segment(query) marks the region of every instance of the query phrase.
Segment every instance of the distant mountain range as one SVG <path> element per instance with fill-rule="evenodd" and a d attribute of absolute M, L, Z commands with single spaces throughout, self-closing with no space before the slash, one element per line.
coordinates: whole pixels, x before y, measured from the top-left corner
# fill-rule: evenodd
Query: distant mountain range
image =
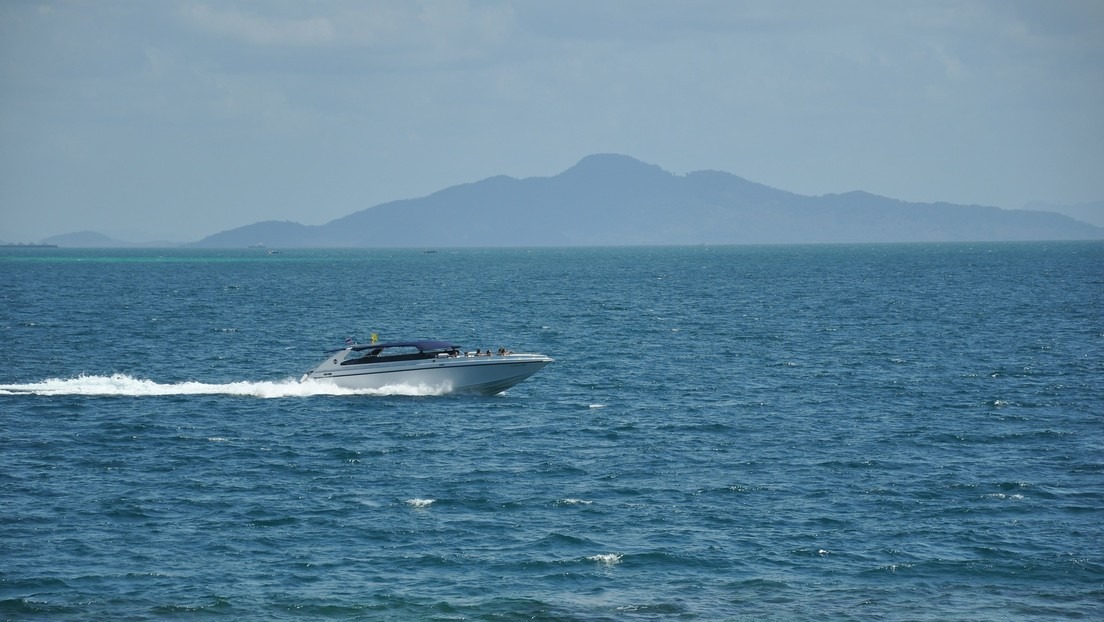
<path fill-rule="evenodd" d="M 73 248 L 161 248 L 181 246 L 181 244 L 167 241 L 130 242 L 116 239 L 98 232 L 90 231 L 82 231 L 72 233 L 57 235 L 46 238 L 41 241 L 42 244 Z"/>
<path fill-rule="evenodd" d="M 1056 212 L 1098 227 L 1104 227 L 1104 201 L 1099 201 L 1070 205 L 1064 205 L 1034 201 L 1024 205 L 1024 209 L 1034 211 Z"/>
<path fill-rule="evenodd" d="M 117 240 L 100 233 L 89 231 L 82 231 L 73 233 L 58 235 L 47 238 L 42 241 L 45 243 L 65 247 L 92 248 L 125 247 L 134 245 L 130 243 Z"/>
<path fill-rule="evenodd" d="M 501 175 L 473 183 L 450 187 L 425 197 L 391 202 L 364 209 L 320 226 L 283 221 L 265 221 L 213 234 L 186 247 L 402 247 L 753 244 L 1002 241 L 1104 239 L 1104 201 L 1070 207 L 1036 203 L 1023 210 L 943 203 L 911 203 L 861 192 L 808 197 L 765 186 L 725 172 L 703 170 L 680 176 L 622 154 L 590 155 L 557 176 L 517 179 Z M 180 246 L 169 242 L 125 243 L 91 231 L 48 237 L 41 242 L 69 247 Z"/>
<path fill-rule="evenodd" d="M 591 155 L 557 176 L 521 179 L 499 176 L 473 183 L 450 187 L 425 197 L 385 203 L 315 227 L 292 222 L 266 221 L 214 234 L 192 245 L 199 247 L 242 247 L 259 244 L 281 247 L 401 247 L 737 244 L 918 242 L 1104 239 L 1104 229 L 1057 213 L 941 203 L 910 203 L 860 192 L 809 197 L 771 188 L 725 172 L 701 171 L 679 176 L 624 155 Z"/>

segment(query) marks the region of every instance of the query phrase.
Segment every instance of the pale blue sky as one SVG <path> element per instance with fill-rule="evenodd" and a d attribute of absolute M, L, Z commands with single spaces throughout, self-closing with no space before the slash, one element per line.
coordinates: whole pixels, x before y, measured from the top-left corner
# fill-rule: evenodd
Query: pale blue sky
<path fill-rule="evenodd" d="M 0 240 L 21 241 L 91 228 L 124 239 L 194 240 L 218 231 L 269 218 L 317 225 L 366 207 L 500 174 L 521 177 L 555 175 L 592 152 L 621 152 L 676 173 L 715 168 L 796 193 L 816 195 L 860 189 L 905 200 L 987 204 L 1016 209 L 1033 200 L 1075 204 L 1104 198 L 1104 1 L 659 1 L 635 0 L 524 1 L 94 1 L 0 1 Z"/>

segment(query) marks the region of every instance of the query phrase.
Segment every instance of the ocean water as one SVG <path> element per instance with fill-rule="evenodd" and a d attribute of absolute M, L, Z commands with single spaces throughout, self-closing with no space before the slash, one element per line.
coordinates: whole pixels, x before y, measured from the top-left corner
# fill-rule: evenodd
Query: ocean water
<path fill-rule="evenodd" d="M 762 247 L 283 251 L 0 249 L 0 619 L 535 620 L 907 620 L 1104 619 L 1104 245 L 1099 243 Z M 495 397 L 432 395 L 419 386 L 356 394 L 298 380 L 330 348 L 376 332 L 383 338 L 443 338 L 471 347 L 541 352 L 557 359 L 533 378 Z"/>

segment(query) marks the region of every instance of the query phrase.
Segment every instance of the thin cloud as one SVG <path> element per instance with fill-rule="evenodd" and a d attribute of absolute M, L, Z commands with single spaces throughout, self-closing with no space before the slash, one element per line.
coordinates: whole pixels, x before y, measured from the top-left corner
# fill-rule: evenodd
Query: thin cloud
<path fill-rule="evenodd" d="M 331 20 L 325 17 L 313 17 L 302 19 L 293 19 L 264 17 L 232 9 L 226 10 L 213 8 L 205 5 L 192 5 L 181 8 L 181 13 L 186 20 L 203 31 L 255 45 L 270 46 L 290 45 L 295 46 L 309 46 L 329 43 L 335 40 L 336 31 Z"/>

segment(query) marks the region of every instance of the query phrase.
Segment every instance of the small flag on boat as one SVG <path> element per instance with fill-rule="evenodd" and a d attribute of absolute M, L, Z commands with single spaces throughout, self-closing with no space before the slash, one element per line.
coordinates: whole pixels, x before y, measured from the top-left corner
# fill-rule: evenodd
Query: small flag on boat
<path fill-rule="evenodd" d="M 345 340 L 345 344 L 347 345 L 351 345 L 355 342 L 354 341 L 351 337 L 346 337 Z"/>
<path fill-rule="evenodd" d="M 371 335 L 371 343 L 375 345 L 378 341 L 378 334 L 373 332 Z"/>

